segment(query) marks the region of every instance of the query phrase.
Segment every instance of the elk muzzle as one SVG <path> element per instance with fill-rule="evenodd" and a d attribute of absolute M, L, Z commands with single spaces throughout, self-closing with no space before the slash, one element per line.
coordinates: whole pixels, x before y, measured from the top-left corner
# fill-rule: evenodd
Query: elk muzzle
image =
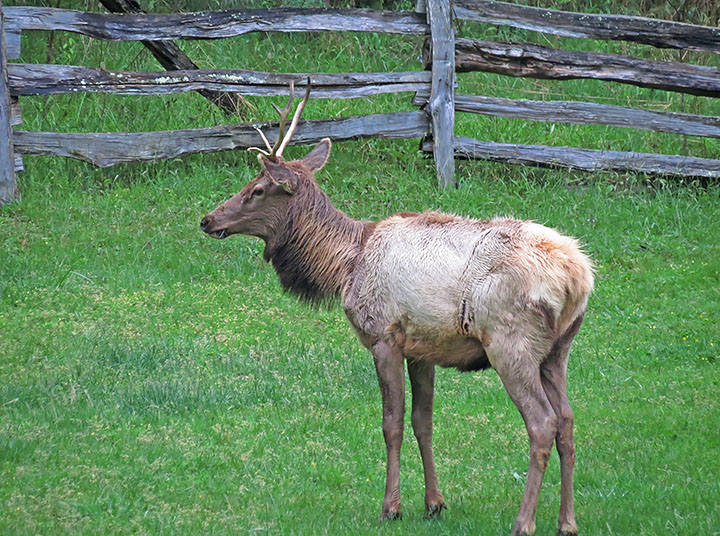
<path fill-rule="evenodd" d="M 200 225 L 202 231 L 215 238 L 222 239 L 228 237 L 227 229 L 222 228 L 218 228 L 215 220 L 213 214 L 209 214 L 202 219 Z"/>

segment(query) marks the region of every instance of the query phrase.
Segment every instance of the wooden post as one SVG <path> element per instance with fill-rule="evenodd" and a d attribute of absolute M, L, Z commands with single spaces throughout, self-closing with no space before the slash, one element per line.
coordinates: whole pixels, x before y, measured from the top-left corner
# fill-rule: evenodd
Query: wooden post
<path fill-rule="evenodd" d="M 427 0 L 427 18 L 430 26 L 432 53 L 432 76 L 431 93 L 428 105 L 431 118 L 433 141 L 433 149 L 439 185 L 443 189 L 456 185 L 454 174 L 454 101 L 455 79 L 455 39 L 452 18 L 451 0 Z"/>
<path fill-rule="evenodd" d="M 17 189 L 15 173 L 15 161 L 13 150 L 11 123 L 10 113 L 11 107 L 7 78 L 6 57 L 4 31 L 4 18 L 2 8 L 2 0 L 0 0 L 0 205 L 8 203 L 17 197 Z"/>

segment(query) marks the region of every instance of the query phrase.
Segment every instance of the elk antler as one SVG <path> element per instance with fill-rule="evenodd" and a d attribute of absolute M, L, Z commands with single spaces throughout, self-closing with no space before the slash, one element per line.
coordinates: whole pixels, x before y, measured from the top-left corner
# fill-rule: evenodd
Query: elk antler
<path fill-rule="evenodd" d="M 278 131 L 278 136 L 275 144 L 272 148 L 267 138 L 259 127 L 255 127 L 265 144 L 267 151 L 257 147 L 250 147 L 248 151 L 257 151 L 272 161 L 276 161 L 281 157 L 285 148 L 289 143 L 298 123 L 303 110 L 309 98 L 311 88 L 310 79 L 308 76 L 305 94 L 302 101 L 298 105 L 291 122 L 289 130 L 285 132 L 288 117 L 291 110 L 294 97 L 294 82 L 290 81 L 290 96 L 287 105 L 282 109 L 273 103 L 272 105 L 280 116 Z"/>

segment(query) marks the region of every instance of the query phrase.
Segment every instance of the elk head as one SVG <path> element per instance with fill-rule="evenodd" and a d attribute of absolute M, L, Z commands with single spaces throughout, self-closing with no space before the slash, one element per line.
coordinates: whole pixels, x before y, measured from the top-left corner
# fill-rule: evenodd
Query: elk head
<path fill-rule="evenodd" d="M 201 220 L 201 229 L 212 237 L 221 239 L 234 234 L 245 234 L 266 239 L 279 229 L 286 218 L 288 203 L 302 182 L 324 166 L 330 154 L 331 144 L 329 137 L 324 139 L 302 160 L 285 162 L 282 157 L 282 153 L 292 137 L 310 93 L 310 84 L 308 80 L 305 96 L 296 109 L 289 128 L 285 134 L 286 123 L 291 109 L 294 96 L 294 85 L 290 84 L 290 98 L 286 107 L 281 109 L 273 104 L 280 116 L 278 135 L 275 145 L 271 147 L 269 142 L 261 130 L 257 128 L 268 150 L 253 147 L 249 149 L 259 152 L 259 159 L 263 167 L 262 171 L 237 194 L 223 203 Z"/>

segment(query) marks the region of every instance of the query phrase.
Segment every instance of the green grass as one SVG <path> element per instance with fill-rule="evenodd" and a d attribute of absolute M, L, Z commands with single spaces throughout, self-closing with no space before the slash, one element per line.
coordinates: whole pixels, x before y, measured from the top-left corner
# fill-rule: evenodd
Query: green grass
<path fill-rule="evenodd" d="M 449 507 L 441 522 L 423 521 L 422 471 L 415 441 L 408 427 L 403 452 L 403 522 L 377 524 L 384 483 L 384 447 L 380 425 L 380 396 L 370 355 L 359 345 L 338 306 L 314 311 L 283 294 L 272 269 L 261 260 L 262 243 L 247 237 L 211 241 L 198 230 L 201 217 L 251 179 L 258 167 L 253 156 L 238 152 L 97 170 L 83 163 L 51 158 L 25 158 L 20 200 L 0 211 L 0 534 L 501 534 L 509 531 L 520 502 L 526 465 L 526 431 L 494 372 L 467 374 L 444 370 L 438 372 L 435 441 L 440 482 Z M 357 218 L 379 218 L 401 210 L 439 209 L 474 217 L 509 215 L 536 220 L 580 238 L 597 265 L 597 283 L 587 318 L 572 350 L 569 390 L 576 416 L 576 494 L 578 522 L 583 535 L 720 534 L 720 432 L 720 233 L 720 186 L 622 175 L 588 175 L 474 162 L 457 164 L 460 189 L 438 192 L 432 162 L 417 152 L 417 140 L 393 142 L 366 141 L 338 144 L 318 179 L 339 207 Z M 417 69 L 418 40 L 372 36 L 313 36 L 254 36 L 227 41 L 181 44 L 205 65 L 287 71 L 314 70 L 319 58 L 328 71 Z M 194 94 L 160 98 L 84 95 L 21 99 L 25 128 L 64 131 L 155 130 L 209 125 L 229 121 Z M 717 142 L 599 127 L 535 124 L 476 117 L 458 117 L 458 133 L 493 140 L 719 156 Z M 596 83 L 528 81 L 485 75 L 462 76 L 461 91 L 520 97 L 586 99 L 720 115 L 720 105 L 712 100 Z M 54 36 L 55 61 L 131 69 L 155 69 L 139 45 L 95 42 L 58 33 Z M 312 101 L 305 112 L 308 119 L 411 108 L 408 95 L 346 101 Z M 537 534 L 553 534 L 559 506 L 559 467 L 553 454 L 540 498 Z M 23 61 L 45 62 L 47 35 L 24 38 Z M 268 102 L 256 100 L 252 120 L 272 117 Z M 610 51 L 625 46 L 592 43 L 583 45 Z M 289 156 L 301 156 L 307 148 L 288 148 Z M 718 58 L 702 55 L 702 61 L 718 66 Z"/>

